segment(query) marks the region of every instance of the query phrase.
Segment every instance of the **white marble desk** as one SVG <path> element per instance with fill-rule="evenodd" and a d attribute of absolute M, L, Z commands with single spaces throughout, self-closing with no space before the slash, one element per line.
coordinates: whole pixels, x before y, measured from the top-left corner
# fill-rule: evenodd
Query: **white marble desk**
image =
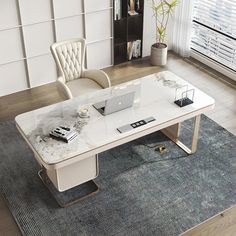
<path fill-rule="evenodd" d="M 195 87 L 195 92 L 194 103 L 181 108 L 174 103 L 176 87 L 187 84 L 187 82 L 170 72 L 166 71 L 151 75 L 90 94 L 79 97 L 19 115 L 15 119 L 17 127 L 35 154 L 36 159 L 47 171 L 49 177 L 59 191 L 64 191 L 96 177 L 98 173 L 98 165 L 97 154 L 114 147 L 138 138 L 156 131 L 161 130 L 177 144 L 190 154 L 196 151 L 200 118 L 200 115 L 214 107 L 214 99 L 210 97 Z M 92 107 L 92 104 L 103 100 L 106 98 L 132 90 L 136 91 L 135 99 L 133 107 L 103 117 L 99 112 Z M 63 124 L 73 126 L 79 131 L 79 135 L 78 139 L 69 144 L 54 140 L 48 137 L 49 132 L 58 125 Z M 188 148 L 178 140 L 179 134 L 179 125 L 183 120 L 195 117 L 192 147 Z M 152 116 L 157 120 L 128 132 L 124 133 L 118 133 L 117 128 L 146 118 Z M 89 106 L 90 118 L 83 119 L 78 117 L 77 111 L 82 105 Z M 188 84 L 190 88 L 194 88 L 192 85 Z M 79 126 L 83 126 L 81 130 Z"/>

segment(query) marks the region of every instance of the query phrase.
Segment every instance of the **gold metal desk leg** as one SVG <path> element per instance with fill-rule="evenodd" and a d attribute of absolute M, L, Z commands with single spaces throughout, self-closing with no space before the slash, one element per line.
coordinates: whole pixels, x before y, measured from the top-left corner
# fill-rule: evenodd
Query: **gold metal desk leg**
<path fill-rule="evenodd" d="M 179 140 L 180 128 L 180 123 L 178 123 L 167 128 L 161 130 L 163 133 L 175 143 L 188 154 L 192 154 L 196 152 L 197 148 L 198 141 L 198 137 L 200 124 L 201 115 L 197 115 L 194 119 L 194 126 L 193 131 L 191 148 L 188 147 L 183 143 Z"/>

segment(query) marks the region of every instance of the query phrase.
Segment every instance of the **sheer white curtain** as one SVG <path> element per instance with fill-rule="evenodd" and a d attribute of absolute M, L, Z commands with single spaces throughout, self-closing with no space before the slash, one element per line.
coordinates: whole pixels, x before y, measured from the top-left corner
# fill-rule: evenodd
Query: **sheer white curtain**
<path fill-rule="evenodd" d="M 195 0 L 179 0 L 178 3 L 177 7 L 175 8 L 175 12 L 173 16 L 172 23 L 173 21 L 172 27 L 173 25 L 172 45 L 172 49 L 178 54 L 184 57 L 186 57 L 190 56 L 190 45 L 192 29 L 193 6 L 193 1 Z"/>

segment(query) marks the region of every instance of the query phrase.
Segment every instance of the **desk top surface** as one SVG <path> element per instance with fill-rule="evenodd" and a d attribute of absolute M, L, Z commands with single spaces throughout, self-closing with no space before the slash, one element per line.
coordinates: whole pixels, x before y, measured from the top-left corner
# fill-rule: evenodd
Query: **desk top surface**
<path fill-rule="evenodd" d="M 15 119 L 18 128 L 33 150 L 41 160 L 39 160 L 48 165 L 56 164 L 82 154 L 88 153 L 97 148 L 124 138 L 131 136 L 136 132 L 141 132 L 153 126 L 157 127 L 159 126 L 163 128 L 163 124 L 173 121 L 177 123 L 189 117 L 189 115 L 195 116 L 213 108 L 215 100 L 169 71 L 159 72 L 145 77 L 95 92 L 78 97 L 62 102 L 18 115 Z M 92 104 L 129 91 L 135 91 L 135 97 L 133 107 L 105 116 L 101 115 L 92 105 Z M 49 132 L 59 125 L 74 127 L 79 133 L 78 138 L 69 144 L 57 141 L 49 137 Z M 177 90 L 177 96 L 181 91 L 187 84 L 189 89 L 195 88 L 194 103 L 181 108 L 174 103 Z M 146 118 L 152 116 L 157 120 L 128 132 L 122 133 L 117 132 L 117 128 Z M 78 111 L 81 107 L 89 108 L 90 118 L 79 118 Z"/>

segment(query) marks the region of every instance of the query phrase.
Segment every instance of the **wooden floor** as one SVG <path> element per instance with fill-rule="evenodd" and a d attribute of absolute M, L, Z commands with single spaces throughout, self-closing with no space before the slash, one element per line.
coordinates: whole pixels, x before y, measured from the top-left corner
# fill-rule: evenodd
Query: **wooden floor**
<path fill-rule="evenodd" d="M 222 79 L 229 80 L 222 75 L 212 70 L 198 62 L 192 59 L 186 59 L 184 60 L 172 53 L 169 53 L 168 62 L 167 66 L 163 67 L 154 67 L 150 65 L 147 59 L 138 60 L 134 62 L 125 63 L 120 65 L 104 69 L 110 77 L 113 85 L 154 73 L 164 70 L 170 70 L 181 77 L 207 93 L 216 100 L 216 106 L 214 110 L 207 113 L 208 116 L 227 129 L 236 136 L 236 83 L 229 84 Z M 19 92 L 8 96 L 0 97 L 0 121 L 3 121 L 13 119 L 18 114 L 61 101 L 62 101 L 56 89 L 55 83 L 50 84 L 25 91 Z M 233 207 L 214 217 L 208 221 L 203 223 L 191 230 L 183 234 L 183 236 L 205 235 L 210 236 L 221 235 L 225 236 L 232 235 L 236 235 L 236 206 Z M 8 236 L 21 235 L 17 226 L 2 197 L 0 195 L 0 236 L 4 235 Z"/>

